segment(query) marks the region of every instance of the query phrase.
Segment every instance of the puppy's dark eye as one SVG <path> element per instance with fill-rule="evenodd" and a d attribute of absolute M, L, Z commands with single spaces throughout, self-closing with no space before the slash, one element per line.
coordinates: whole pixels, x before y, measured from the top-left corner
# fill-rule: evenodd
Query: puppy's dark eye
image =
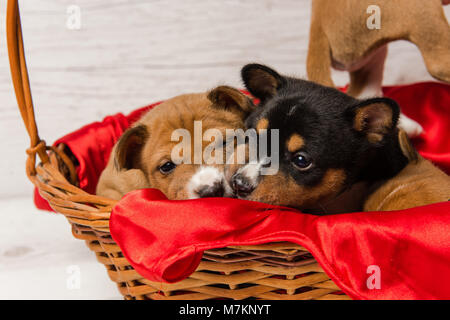
<path fill-rule="evenodd" d="M 176 166 L 173 162 L 169 161 L 163 164 L 163 165 L 159 167 L 160 172 L 164 174 L 167 174 L 174 170 Z"/>
<path fill-rule="evenodd" d="M 294 165 L 299 169 L 303 171 L 310 169 L 312 165 L 312 161 L 310 157 L 305 153 L 303 152 L 299 152 L 301 153 L 296 153 L 292 158 L 291 160 Z"/>

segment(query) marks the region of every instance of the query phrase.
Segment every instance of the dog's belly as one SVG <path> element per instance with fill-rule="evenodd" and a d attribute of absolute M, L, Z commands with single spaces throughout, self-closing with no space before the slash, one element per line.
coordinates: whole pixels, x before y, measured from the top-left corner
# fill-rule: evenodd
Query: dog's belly
<path fill-rule="evenodd" d="M 353 72 L 360 69 L 366 65 L 385 49 L 387 45 L 383 45 L 375 50 L 366 55 L 360 54 L 354 52 L 350 53 L 343 52 L 335 53 L 332 52 L 331 56 L 332 66 L 335 70 Z"/>
<path fill-rule="evenodd" d="M 364 66 L 367 62 L 369 58 L 360 59 L 356 61 L 344 62 L 343 62 L 336 60 L 332 55 L 332 67 L 337 70 L 341 71 L 345 71 L 352 72 L 357 70 Z"/>

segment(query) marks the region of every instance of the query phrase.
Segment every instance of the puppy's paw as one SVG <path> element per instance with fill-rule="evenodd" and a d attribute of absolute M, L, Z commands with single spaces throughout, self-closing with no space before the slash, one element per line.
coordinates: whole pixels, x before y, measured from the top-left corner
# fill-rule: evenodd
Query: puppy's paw
<path fill-rule="evenodd" d="M 99 180 L 96 191 L 96 194 L 102 196 L 117 200 L 121 199 L 123 195 L 131 191 L 139 189 L 149 188 L 150 186 L 147 178 L 143 171 L 138 169 L 125 170 L 117 171 L 111 166 L 104 170 Z"/>
<path fill-rule="evenodd" d="M 398 127 L 402 129 L 406 132 L 409 137 L 413 138 L 418 136 L 424 131 L 422 126 L 417 122 L 408 117 L 402 113 L 401 112 L 398 123 Z"/>
<path fill-rule="evenodd" d="M 232 195 L 232 191 L 231 188 L 225 180 L 224 174 L 217 168 L 209 166 L 204 166 L 199 169 L 192 177 L 189 182 L 187 188 L 188 194 L 190 199 L 202 198 L 207 197 L 228 197 Z"/>
<path fill-rule="evenodd" d="M 257 162 L 251 162 L 238 169 L 231 179 L 231 183 L 234 193 L 240 198 L 244 198 L 248 196 L 255 189 L 259 183 L 260 177 L 263 173 L 262 172 L 263 167 L 269 163 L 269 159 L 267 157 Z"/>

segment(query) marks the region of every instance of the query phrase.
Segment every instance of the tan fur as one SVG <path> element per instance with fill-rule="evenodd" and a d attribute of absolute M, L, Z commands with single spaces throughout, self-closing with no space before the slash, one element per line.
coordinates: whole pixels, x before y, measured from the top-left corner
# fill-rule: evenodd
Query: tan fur
<path fill-rule="evenodd" d="M 258 132 L 261 130 L 267 129 L 269 125 L 269 123 L 268 119 L 264 118 L 263 118 L 259 120 L 256 126 L 257 133 Z"/>
<path fill-rule="evenodd" d="M 119 200 L 124 194 L 133 190 L 144 188 L 158 188 L 170 199 L 187 199 L 188 195 L 185 187 L 189 180 L 198 168 L 198 165 L 190 164 L 180 164 L 171 173 L 166 175 L 160 172 L 159 167 L 167 161 L 171 160 L 172 148 L 180 142 L 170 140 L 173 131 L 182 127 L 190 132 L 192 140 L 191 164 L 194 159 L 194 121 L 202 121 L 203 134 L 206 130 L 214 128 L 220 130 L 225 137 L 225 129 L 233 129 L 244 128 L 244 113 L 233 108 L 227 108 L 227 104 L 216 105 L 207 97 L 221 96 L 221 92 L 229 92 L 230 87 L 220 87 L 208 93 L 186 94 L 172 98 L 153 108 L 134 124 L 134 127 L 144 125 L 148 132 L 148 137 L 143 146 L 137 163 L 141 163 L 139 168 L 130 170 L 118 169 L 114 166 L 114 160 L 117 144 L 114 148 L 106 168 L 102 173 L 97 188 L 97 194 Z M 242 102 L 241 108 L 251 110 L 251 103 L 238 91 L 233 88 L 235 96 Z M 210 142 L 204 140 L 200 154 Z"/>
<path fill-rule="evenodd" d="M 381 82 L 385 58 L 387 53 L 386 43 L 396 40 L 408 40 L 415 44 L 421 52 L 428 70 L 433 77 L 443 81 L 450 82 L 450 29 L 443 10 L 441 0 L 313 0 L 309 47 L 307 61 L 307 73 L 310 80 L 329 86 L 334 86 L 331 76 L 331 66 L 350 72 L 350 85 L 348 91 L 349 95 L 358 96 L 364 88 L 377 82 Z M 370 15 L 366 11 L 369 5 L 376 5 L 380 7 L 381 15 L 381 29 L 367 29 L 366 21 Z"/>
<path fill-rule="evenodd" d="M 403 130 L 399 130 L 398 136 L 399 142 L 400 147 L 404 156 L 406 156 L 409 162 L 417 162 L 418 160 L 419 155 Z"/>
<path fill-rule="evenodd" d="M 409 164 L 401 171 L 396 176 L 385 182 L 369 195 L 365 201 L 364 207 L 364 211 L 387 211 L 404 209 L 450 200 L 450 177 L 436 167 L 429 161 L 421 157 L 415 149 L 406 134 L 403 130 L 399 130 L 398 137 L 399 144 L 403 154 L 408 158 Z"/>
<path fill-rule="evenodd" d="M 387 181 L 367 198 L 364 205 L 364 211 L 383 211 L 400 210 L 450 200 L 450 177 L 436 167 L 429 161 L 419 156 L 417 161 L 412 161 L 397 175 L 393 178 Z"/>
<path fill-rule="evenodd" d="M 255 201 L 259 201 L 267 203 L 305 209 L 306 208 L 316 208 L 319 201 L 324 201 L 329 200 L 337 195 L 342 189 L 345 179 L 345 174 L 343 170 L 337 169 L 328 169 L 322 180 L 318 185 L 311 187 L 303 186 L 296 183 L 292 177 L 284 174 L 280 171 L 275 175 L 262 176 L 261 181 L 256 188 L 247 199 Z"/>
<path fill-rule="evenodd" d="M 293 153 L 297 151 L 303 147 L 304 146 L 304 142 L 303 138 L 299 135 L 297 134 L 293 134 L 289 139 L 287 142 L 286 146 L 289 152 Z"/>

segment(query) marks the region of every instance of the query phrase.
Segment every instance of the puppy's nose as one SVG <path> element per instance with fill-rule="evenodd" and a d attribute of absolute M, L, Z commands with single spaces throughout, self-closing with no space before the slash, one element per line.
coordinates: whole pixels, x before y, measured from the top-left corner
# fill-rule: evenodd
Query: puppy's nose
<path fill-rule="evenodd" d="M 234 193 L 240 197 L 245 197 L 249 195 L 254 189 L 253 183 L 252 185 L 242 174 L 237 173 L 232 176 L 232 187 L 234 191 Z"/>
<path fill-rule="evenodd" d="M 205 185 L 201 187 L 196 191 L 197 193 L 200 198 L 213 197 L 223 197 L 225 192 L 223 184 L 218 182 L 216 182 L 212 185 Z"/>

